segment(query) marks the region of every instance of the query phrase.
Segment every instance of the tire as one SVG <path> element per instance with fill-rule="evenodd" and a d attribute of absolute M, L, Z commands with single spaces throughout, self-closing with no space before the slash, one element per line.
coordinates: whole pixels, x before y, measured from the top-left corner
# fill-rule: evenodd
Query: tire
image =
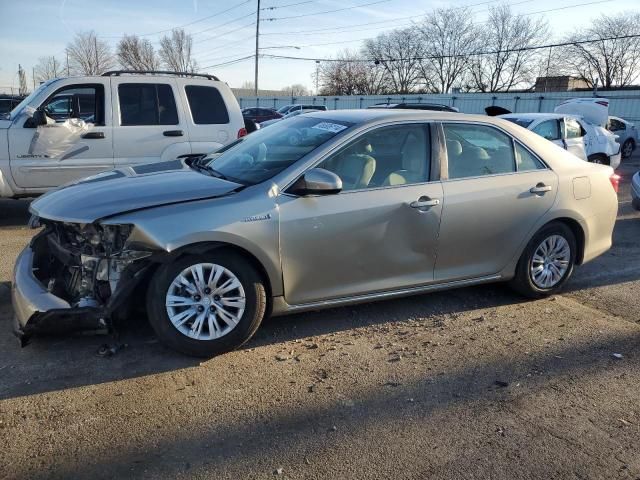
<path fill-rule="evenodd" d="M 588 161 L 592 163 L 600 164 L 605 165 L 610 165 L 610 161 L 608 157 L 606 155 L 597 153 L 599 154 L 594 154 L 588 157 Z"/>
<path fill-rule="evenodd" d="M 212 357 L 238 348 L 252 337 L 263 319 L 267 308 L 266 290 L 260 275 L 243 257 L 231 251 L 220 249 L 209 253 L 180 257 L 172 263 L 161 265 L 152 278 L 147 294 L 147 308 L 150 323 L 160 340 L 169 347 L 187 355 L 201 357 Z M 240 285 L 216 297 L 216 292 L 226 285 Z M 198 265 L 204 282 L 197 282 L 193 273 Z M 221 272 L 218 281 L 207 282 L 215 277 L 215 272 Z M 177 280 L 180 275 L 186 280 L 186 284 Z M 193 331 L 194 325 L 201 326 Z M 230 306 L 221 305 L 226 301 Z"/>
<path fill-rule="evenodd" d="M 560 222 L 553 222 L 544 226 L 533 236 L 521 256 L 517 264 L 515 277 L 511 280 L 510 285 L 517 292 L 529 298 L 543 298 L 559 291 L 571 276 L 575 264 L 577 249 L 576 237 L 568 226 Z M 532 271 L 534 264 L 534 256 L 545 240 L 559 237 L 564 239 L 569 250 L 568 255 L 561 257 L 563 262 L 567 258 L 566 270 L 561 274 L 559 279 L 548 285 L 541 285 L 541 278 L 535 279 Z M 559 260 L 554 271 L 553 266 L 542 268 L 552 272 L 553 276 L 563 268 L 557 266 L 562 262 Z M 555 240 L 558 247 L 564 245 L 559 240 Z"/>
<path fill-rule="evenodd" d="M 632 139 L 627 139 L 622 146 L 621 150 L 622 156 L 622 158 L 630 158 L 632 155 L 635 148 L 635 145 Z"/>

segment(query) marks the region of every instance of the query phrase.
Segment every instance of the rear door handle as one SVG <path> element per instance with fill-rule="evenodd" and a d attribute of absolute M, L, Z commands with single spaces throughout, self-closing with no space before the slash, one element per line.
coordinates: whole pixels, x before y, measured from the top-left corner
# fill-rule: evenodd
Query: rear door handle
<path fill-rule="evenodd" d="M 82 135 L 82 138 L 87 139 L 102 139 L 106 138 L 104 132 L 100 131 L 91 131 L 93 132 L 88 132 Z"/>
<path fill-rule="evenodd" d="M 552 187 L 544 184 L 545 183 L 538 183 L 537 185 L 529 190 L 531 194 L 543 194 L 552 190 Z"/>
<path fill-rule="evenodd" d="M 417 200 L 410 203 L 410 207 L 413 208 L 420 209 L 425 208 L 429 208 L 440 204 L 440 199 L 433 199 L 426 197 L 421 197 Z"/>
<path fill-rule="evenodd" d="M 163 135 L 169 137 L 176 137 L 183 136 L 183 131 L 181 130 L 168 130 L 163 132 Z"/>

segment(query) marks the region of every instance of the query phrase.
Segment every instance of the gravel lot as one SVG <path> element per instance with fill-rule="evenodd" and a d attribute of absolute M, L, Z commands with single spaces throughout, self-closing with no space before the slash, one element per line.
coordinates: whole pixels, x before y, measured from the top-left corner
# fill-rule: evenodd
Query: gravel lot
<path fill-rule="evenodd" d="M 631 209 L 628 183 L 632 173 L 640 168 L 640 154 L 618 169 L 624 178 L 613 250 L 577 270 L 565 293 L 544 301 L 526 302 L 499 284 L 268 320 L 245 349 L 203 362 L 177 355 L 158 344 L 144 318 L 132 319 L 120 338 L 129 345 L 110 359 L 96 356 L 99 345 L 114 340 L 104 336 L 41 338 L 22 350 L 10 333 L 9 277 L 16 255 L 32 234 L 24 226 L 28 217 L 26 201 L 0 201 L 0 478 L 319 478 L 500 478 L 640 479 L 640 242 L 640 213 Z"/>

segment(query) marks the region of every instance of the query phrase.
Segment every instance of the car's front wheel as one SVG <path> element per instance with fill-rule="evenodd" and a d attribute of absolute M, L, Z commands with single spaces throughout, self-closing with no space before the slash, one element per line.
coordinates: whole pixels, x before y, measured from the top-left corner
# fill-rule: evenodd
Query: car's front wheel
<path fill-rule="evenodd" d="M 260 277 L 251 264 L 235 253 L 225 250 L 215 250 L 210 253 L 180 257 L 172 263 L 162 265 L 156 272 L 148 289 L 147 302 L 150 323 L 161 341 L 170 347 L 188 355 L 209 357 L 235 349 L 251 338 L 265 315 L 267 299 L 264 285 Z"/>
<path fill-rule="evenodd" d="M 516 270 L 516 275 L 511 282 L 511 286 L 520 293 L 531 298 L 541 298 L 557 292 L 567 281 L 572 274 L 576 258 L 576 251 L 577 245 L 574 233 L 568 226 L 560 222 L 554 222 L 545 226 L 536 233 L 525 249 L 518 263 Z"/>

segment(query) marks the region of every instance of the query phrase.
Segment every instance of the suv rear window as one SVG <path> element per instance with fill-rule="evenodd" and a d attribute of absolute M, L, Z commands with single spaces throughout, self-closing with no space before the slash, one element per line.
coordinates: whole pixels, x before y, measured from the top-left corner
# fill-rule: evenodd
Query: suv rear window
<path fill-rule="evenodd" d="M 172 89 L 170 85 L 166 84 L 146 84 L 127 83 L 118 85 L 118 90 L 121 120 L 121 125 L 125 126 L 148 125 L 175 125 L 179 123 L 176 105 Z"/>
<path fill-rule="evenodd" d="M 225 124 L 229 123 L 229 117 L 227 109 L 223 99 L 219 91 L 215 87 L 189 85 L 185 87 L 187 97 L 193 120 L 195 124 Z"/>

